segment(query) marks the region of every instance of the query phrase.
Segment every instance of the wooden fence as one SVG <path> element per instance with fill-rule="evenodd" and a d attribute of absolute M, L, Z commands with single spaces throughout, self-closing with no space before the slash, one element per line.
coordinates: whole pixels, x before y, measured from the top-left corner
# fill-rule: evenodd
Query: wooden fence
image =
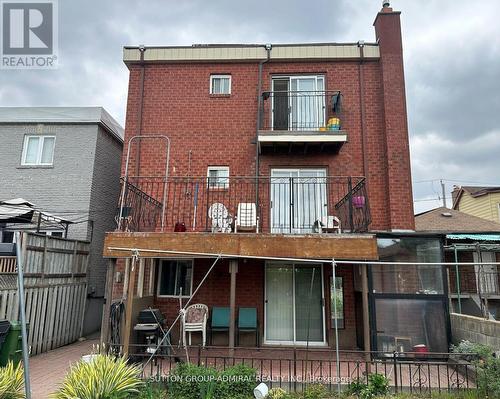
<path fill-rule="evenodd" d="M 32 355 L 40 353 L 74 342 L 81 336 L 87 291 L 87 277 L 86 273 L 89 259 L 89 242 L 71 240 L 28 233 L 23 233 L 23 244 L 26 312 L 26 318 L 29 323 L 28 340 Z M 0 272 L 0 278 L 2 282 L 0 292 L 0 319 L 19 320 L 19 302 L 15 272 Z"/>

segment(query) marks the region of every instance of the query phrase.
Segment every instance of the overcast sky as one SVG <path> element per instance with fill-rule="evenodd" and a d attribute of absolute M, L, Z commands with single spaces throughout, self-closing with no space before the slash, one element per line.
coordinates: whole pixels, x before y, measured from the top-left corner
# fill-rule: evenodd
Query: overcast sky
<path fill-rule="evenodd" d="M 154 1 L 150 0 L 59 0 L 59 51 L 60 67 L 56 70 L 0 70 L 0 106 L 41 106 L 102 105 L 123 125 L 125 117 L 128 72 L 121 60 L 123 45 L 189 45 L 193 43 L 228 43 L 235 42 L 260 43 L 374 41 L 373 19 L 381 6 L 380 0 L 239 0 Z M 439 179 L 445 179 L 448 193 L 454 184 L 500 184 L 500 22 L 500 0 L 471 1 L 467 0 L 394 0 L 391 5 L 402 12 L 402 21 L 415 205 L 415 211 L 421 211 L 439 205 L 440 186 Z"/>

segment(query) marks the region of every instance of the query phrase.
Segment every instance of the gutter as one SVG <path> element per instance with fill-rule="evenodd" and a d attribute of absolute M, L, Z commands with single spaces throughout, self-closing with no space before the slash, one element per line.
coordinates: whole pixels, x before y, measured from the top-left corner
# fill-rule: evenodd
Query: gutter
<path fill-rule="evenodd" d="M 364 52 L 364 48 L 365 44 L 364 41 L 359 41 L 358 45 L 360 53 L 359 70 L 358 68 L 359 78 L 359 86 L 360 106 L 361 146 L 362 150 L 363 168 L 363 174 L 365 178 L 366 185 L 368 186 L 367 173 L 368 175 L 368 161 L 365 150 L 366 150 L 366 129 L 365 106 L 364 93 L 365 89 L 364 74 L 364 63 L 365 59 Z"/>
<path fill-rule="evenodd" d="M 256 208 L 258 213 L 259 205 L 259 187 L 260 165 L 260 152 L 259 143 L 258 139 L 259 131 L 262 121 L 262 117 L 261 113 L 262 107 L 262 85 L 263 65 L 269 62 L 271 54 L 272 46 L 271 44 L 266 44 L 265 47 L 267 54 L 267 58 L 259 62 L 258 67 L 258 87 L 257 92 L 258 100 L 257 105 L 256 134 L 255 140 L 256 150 L 255 170 L 256 186 Z"/>

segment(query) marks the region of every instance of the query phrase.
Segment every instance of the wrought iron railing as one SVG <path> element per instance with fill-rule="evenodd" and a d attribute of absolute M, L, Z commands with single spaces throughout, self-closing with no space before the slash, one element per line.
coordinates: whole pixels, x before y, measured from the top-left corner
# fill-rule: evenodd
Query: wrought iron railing
<path fill-rule="evenodd" d="M 333 132 L 340 130 L 342 126 L 342 94 L 338 91 L 267 91 L 262 93 L 262 97 L 259 111 L 260 113 L 260 130 L 286 131 L 317 131 L 321 130 Z"/>
<path fill-rule="evenodd" d="M 309 177 L 291 177 L 284 174 L 279 176 L 265 177 L 236 177 L 212 179 L 205 177 L 172 177 L 168 179 L 151 177 L 129 178 L 123 190 L 123 201 L 119 207 L 117 220 L 122 231 L 167 231 L 258 232 L 284 234 L 292 234 L 356 232 L 367 232 L 371 220 L 368 197 L 364 177 L 348 177 L 320 176 L 311 173 Z"/>
<path fill-rule="evenodd" d="M 178 363 L 188 361 L 194 364 L 224 370 L 240 363 L 256 369 L 256 383 L 265 382 L 270 388 L 277 387 L 292 391 L 302 391 L 308 384 L 317 383 L 325 385 L 329 390 L 334 391 L 340 386 L 341 390 L 346 389 L 349 384 L 356 381 L 366 383 L 370 373 L 382 374 L 387 377 L 392 392 L 404 392 L 428 396 L 439 392 L 450 393 L 463 392 L 479 388 L 484 392 L 488 392 L 489 387 L 484 385 L 485 379 L 480 379 L 480 373 L 485 371 L 477 367 L 477 355 L 446 353 L 428 353 L 339 351 L 339 362 L 337 366 L 335 350 L 327 349 L 272 348 L 236 348 L 231 351 L 227 348 L 219 347 L 189 347 L 186 351 L 182 348 L 161 347 L 152 359 L 150 354 L 145 352 L 145 345 L 130 345 L 131 360 L 148 365 L 143 368 L 143 378 L 167 379 Z M 110 348 L 118 354 L 121 350 L 119 345 L 111 345 Z M 478 384 L 479 379 L 483 385 Z"/>

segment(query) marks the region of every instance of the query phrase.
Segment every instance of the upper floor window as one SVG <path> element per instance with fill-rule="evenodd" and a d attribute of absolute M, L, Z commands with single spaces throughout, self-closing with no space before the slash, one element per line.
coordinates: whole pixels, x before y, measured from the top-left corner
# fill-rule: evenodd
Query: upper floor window
<path fill-rule="evenodd" d="M 231 75 L 210 75 L 210 94 L 214 94 L 216 95 L 220 94 L 227 95 L 231 94 Z"/>
<path fill-rule="evenodd" d="M 41 135 L 31 136 L 27 135 L 24 139 L 22 158 L 22 165 L 34 165 L 39 166 L 52 165 L 53 163 L 55 136 L 39 136 Z"/>
<path fill-rule="evenodd" d="M 209 166 L 207 174 L 208 182 L 208 187 L 211 189 L 227 189 L 229 186 L 229 167 L 221 166 Z"/>

